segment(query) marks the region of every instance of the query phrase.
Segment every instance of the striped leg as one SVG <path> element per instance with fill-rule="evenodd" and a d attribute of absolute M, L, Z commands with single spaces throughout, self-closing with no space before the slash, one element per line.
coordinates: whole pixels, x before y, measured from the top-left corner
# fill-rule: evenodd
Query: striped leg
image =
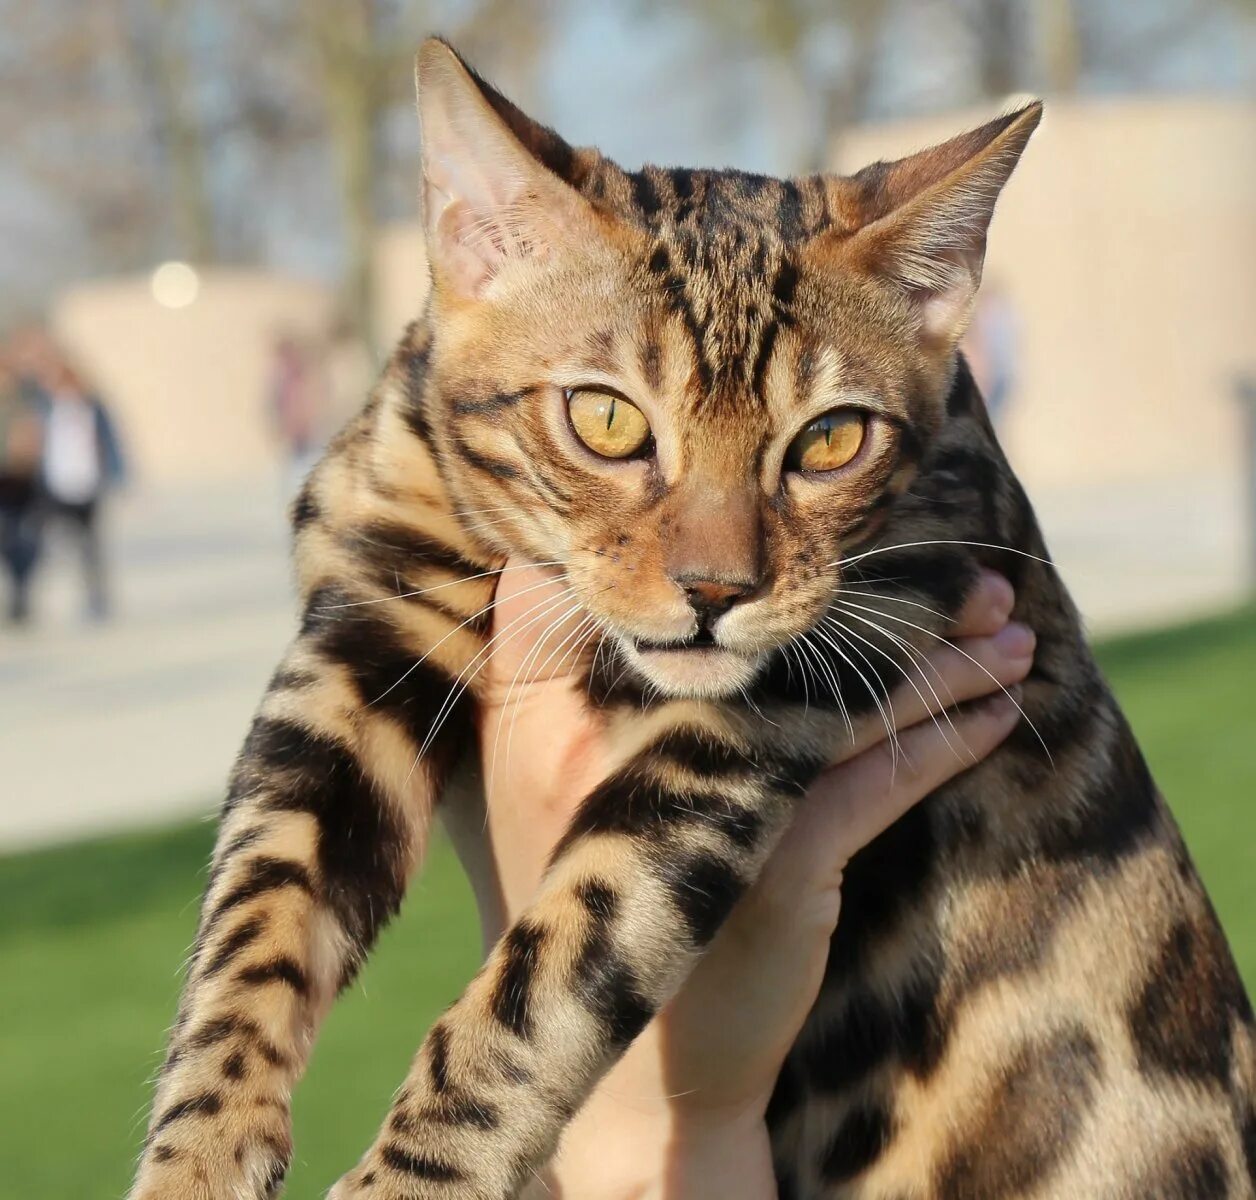
<path fill-rule="evenodd" d="M 136 1200 L 252 1200 L 277 1194 L 290 1158 L 289 1094 L 307 1059 L 318 1024 L 335 995 L 353 976 L 383 922 L 396 912 L 417 857 L 451 740 L 466 732 L 466 713 L 446 724 L 441 746 L 415 770 L 416 735 L 400 723 L 396 703 L 418 699 L 425 685 L 427 710 L 449 692 L 443 680 L 416 681 L 416 691 L 373 709 L 363 707 L 361 682 L 335 648 L 326 628 L 308 629 L 275 676 L 235 768 L 181 1005 L 155 1099 L 151 1124 L 132 1197 Z"/>
<path fill-rule="evenodd" d="M 583 802 L 531 907 L 504 936 L 464 995 L 432 1028 L 373 1148 L 333 1192 L 334 1198 L 500 1200 L 511 1196 L 552 1153 L 563 1127 L 604 1072 L 676 990 L 769 853 L 807 779 L 785 773 L 780 761 L 757 766 L 741 743 L 707 718 L 702 724 L 686 723 L 658 736 Z"/>

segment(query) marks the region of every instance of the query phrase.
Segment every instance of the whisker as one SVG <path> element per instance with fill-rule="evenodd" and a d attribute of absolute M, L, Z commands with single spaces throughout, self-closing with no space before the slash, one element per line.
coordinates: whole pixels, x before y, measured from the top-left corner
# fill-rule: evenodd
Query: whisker
<path fill-rule="evenodd" d="M 829 566 L 847 566 L 872 556 L 897 550 L 935 545 L 956 545 L 991 549 L 1017 555 L 1054 568 L 1055 564 L 1048 559 L 1011 547 L 992 543 L 954 539 L 929 539 L 874 548 L 856 555 L 827 564 Z"/>
<path fill-rule="evenodd" d="M 816 675 L 817 683 L 822 682 L 822 673 L 827 675 L 833 696 L 838 706 L 852 744 L 855 739 L 853 721 L 844 700 L 836 672 L 821 649 L 810 642 L 812 630 L 804 633 L 798 642 L 800 650 L 806 650 L 814 659 L 819 668 Z"/>
<path fill-rule="evenodd" d="M 906 625 L 940 641 L 949 646 L 983 672 L 1011 702 L 1033 733 L 1041 745 L 1051 766 L 1055 767 L 1054 761 L 1046 742 L 1038 729 L 1012 694 L 984 665 L 957 645 L 941 635 L 904 619 L 860 605 L 855 605 L 847 601 L 845 607 L 859 608 L 866 612 Z"/>
<path fill-rule="evenodd" d="M 563 652 L 567 646 L 581 636 L 588 622 L 592 619 L 587 613 L 574 628 L 562 640 L 539 667 L 538 676 L 543 677 L 544 672 L 557 655 Z M 579 601 L 549 626 L 542 637 L 531 650 L 525 661 L 535 661 L 539 656 L 539 651 L 555 630 L 560 628 L 564 622 L 577 613 L 583 606 L 583 602 Z M 507 740 L 505 762 L 509 762 L 512 753 L 513 737 L 518 709 L 512 711 L 512 718 Z M 498 722 L 498 735 L 500 735 L 501 722 L 505 712 L 504 706 Z M 495 737 L 494 750 L 494 761 L 496 758 L 497 741 Z"/>
<path fill-rule="evenodd" d="M 496 606 L 497 600 L 495 595 L 493 600 L 451 629 L 429 648 L 421 657 L 408 667 L 401 677 L 377 697 L 370 701 L 368 706 L 377 704 L 399 686 L 448 639 Z M 516 595 L 524 595 L 552 584 L 552 580 L 546 579 L 519 591 Z"/>
<path fill-rule="evenodd" d="M 963 757 L 951 742 L 937 715 L 932 710 L 929 702 L 909 671 L 887 651 L 867 637 L 844 625 L 831 616 L 823 618 L 839 636 L 856 640 L 886 659 L 900 674 L 916 695 L 925 711 L 932 721 L 949 749 L 958 757 Z M 921 679 L 928 688 L 939 711 L 945 712 L 940 697 L 922 673 Z M 846 614 L 858 620 L 864 620 L 854 614 Z M 975 762 L 977 758 L 969 751 L 970 755 Z M 886 633 L 878 628 L 878 632 Z"/>
<path fill-rule="evenodd" d="M 943 704 L 941 697 L 923 670 L 927 665 L 933 672 L 939 683 L 948 695 L 951 707 L 958 703 L 954 694 L 940 671 L 925 652 L 912 645 L 907 639 L 853 612 L 846 612 L 848 616 L 874 629 L 904 651 L 908 656 L 921 679 L 934 698 L 939 710 L 963 745 L 963 740 L 950 714 L 949 706 Z"/>
<path fill-rule="evenodd" d="M 811 631 L 823 640 L 854 670 L 869 693 L 880 715 L 887 732 L 887 739 L 890 745 L 892 778 L 901 752 L 893 717 L 892 705 L 889 700 L 888 690 L 885 691 L 885 701 L 884 705 L 867 678 L 854 662 L 821 627 L 817 627 Z M 859 655 L 875 678 L 876 673 L 869 659 L 848 640 L 848 645 Z"/>
<path fill-rule="evenodd" d="M 872 599 L 892 601 L 922 610 L 945 621 L 952 620 L 947 614 L 921 603 L 909 600 L 896 595 L 873 591 L 864 591 L 842 586 L 838 593 L 838 599 L 843 595 L 852 595 Z"/>
<path fill-rule="evenodd" d="M 529 562 L 492 569 L 468 576 L 464 576 L 422 589 L 390 595 L 379 598 L 321 607 L 318 611 L 329 611 L 390 602 L 396 600 L 407 599 L 456 586 L 467 582 L 502 574 L 509 571 L 565 565 L 561 560 L 553 560 L 546 562 Z"/>
<path fill-rule="evenodd" d="M 455 680 L 433 721 L 433 725 L 420 748 L 411 769 L 411 774 L 422 759 L 462 694 L 495 653 L 498 641 L 538 609 L 543 610 L 523 628 L 529 628 L 555 608 L 568 601 L 575 592 L 574 588 L 569 586 L 559 596 L 539 601 L 495 633 L 466 665 Z M 474 672 L 468 678 L 468 673 L 474 667 Z"/>

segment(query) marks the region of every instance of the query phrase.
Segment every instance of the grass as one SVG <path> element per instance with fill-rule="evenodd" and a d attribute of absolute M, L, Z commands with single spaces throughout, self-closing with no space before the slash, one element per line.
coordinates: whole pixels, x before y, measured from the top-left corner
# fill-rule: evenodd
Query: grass
<path fill-rule="evenodd" d="M 5 1194 L 35 1198 L 122 1195 L 142 1133 L 149 1078 L 176 1001 L 179 960 L 190 941 L 213 829 L 200 824 L 0 859 L 0 1101 L 0 1148 Z M 1105 644 L 1100 655 L 1192 848 L 1250 984 L 1256 984 L 1256 705 L 1256 608 L 1224 618 Z M 361 981 L 334 1009 L 295 1104 L 297 1154 L 287 1194 L 300 1200 L 318 1195 L 367 1145 L 422 1033 L 477 966 L 478 933 L 468 889 L 448 848 L 439 842 L 400 919 L 386 932 Z"/>

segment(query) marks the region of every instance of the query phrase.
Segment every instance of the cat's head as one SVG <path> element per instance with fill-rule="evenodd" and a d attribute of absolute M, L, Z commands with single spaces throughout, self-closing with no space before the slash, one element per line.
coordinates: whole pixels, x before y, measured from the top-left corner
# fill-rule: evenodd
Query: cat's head
<path fill-rule="evenodd" d="M 750 683 L 777 649 L 817 624 L 839 587 L 842 557 L 869 537 L 943 422 L 957 351 L 981 275 L 986 233 L 997 197 L 1041 115 L 1037 103 L 919 154 L 844 177 L 824 175 L 785 181 L 732 171 L 622 170 L 594 150 L 571 148 L 480 81 L 446 45 L 433 39 L 419 54 L 419 99 L 424 139 L 424 200 L 432 278 L 432 405 L 447 471 L 469 525 L 490 545 L 537 562 L 560 564 L 577 599 L 617 644 L 628 667 L 666 695 L 726 695 Z"/>

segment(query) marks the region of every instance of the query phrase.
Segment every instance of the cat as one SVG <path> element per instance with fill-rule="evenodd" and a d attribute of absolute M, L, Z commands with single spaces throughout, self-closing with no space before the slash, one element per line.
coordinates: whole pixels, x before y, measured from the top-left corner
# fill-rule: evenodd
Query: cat
<path fill-rule="evenodd" d="M 361 412 L 335 440 L 292 510 L 302 624 L 269 686 L 233 773 L 193 954 L 132 1197 L 136 1200 L 237 1200 L 276 1194 L 290 1158 L 289 1099 L 321 1018 L 399 905 L 445 780 L 470 751 L 495 587 L 507 555 L 561 566 L 567 597 L 603 636 L 587 683 L 624 752 L 623 764 L 582 802 L 531 908 L 504 935 L 464 994 L 430 1029 L 378 1140 L 333 1191 L 335 1197 L 509 1198 L 545 1160 L 593 1084 L 674 992 L 770 852 L 800 795 L 847 731 L 946 628 L 985 564 L 1014 582 L 1017 618 L 1037 631 L 1036 665 L 1023 687 L 1024 723 L 992 756 L 924 801 L 851 861 L 823 991 L 783 1068 L 768 1115 L 780 1197 L 989 1200 L 1000 1197 L 1251 1197 L 1256 1160 L 1256 1051 L 1251 1008 L 1210 903 L 1084 636 L 957 347 L 977 289 L 994 204 L 1041 117 L 1034 103 L 936 147 L 847 176 L 780 180 L 729 170 L 626 170 L 531 121 L 435 39 L 418 61 L 431 296 Z"/>

